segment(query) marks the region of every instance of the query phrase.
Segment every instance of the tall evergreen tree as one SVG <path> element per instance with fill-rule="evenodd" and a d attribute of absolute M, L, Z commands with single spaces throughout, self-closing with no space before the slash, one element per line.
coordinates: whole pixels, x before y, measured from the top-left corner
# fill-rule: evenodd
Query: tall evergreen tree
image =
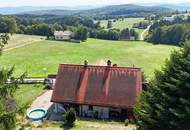
<path fill-rule="evenodd" d="M 190 93 L 189 95 L 190 89 L 190 42 L 187 42 L 184 46 L 180 51 L 175 51 L 171 54 L 170 59 L 166 61 L 165 67 L 163 67 L 162 71 L 155 71 L 155 77 L 150 83 L 146 90 L 142 94 L 134 110 L 135 116 L 140 130 L 190 130 Z"/>
<path fill-rule="evenodd" d="M 16 108 L 16 104 L 13 98 L 13 95 L 16 90 L 18 87 L 17 83 L 18 81 L 14 78 L 11 77 L 13 72 L 14 68 L 9 68 L 11 69 L 4 69 L 0 70 L 0 130 L 11 130 L 15 129 L 16 117 L 16 113 L 17 109 Z M 9 38 L 8 34 L 1 34 L 0 37 L 0 52 L 1 52 L 3 47 L 8 43 Z M 7 83 L 7 82 L 9 78 L 9 83 Z"/>

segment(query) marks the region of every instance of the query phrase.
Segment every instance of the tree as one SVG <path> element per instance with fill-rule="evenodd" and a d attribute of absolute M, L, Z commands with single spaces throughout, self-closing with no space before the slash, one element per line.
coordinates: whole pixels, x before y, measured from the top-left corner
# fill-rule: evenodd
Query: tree
<path fill-rule="evenodd" d="M 130 31 L 127 27 L 126 29 L 123 29 L 120 34 L 120 38 L 123 39 L 130 39 Z"/>
<path fill-rule="evenodd" d="M 40 35 L 45 36 L 49 36 L 51 31 L 51 27 L 50 29 L 49 25 L 45 24 L 40 24 L 38 25 L 37 26 L 37 34 Z"/>
<path fill-rule="evenodd" d="M 17 28 L 16 22 L 14 18 L 2 17 L 0 19 L 0 32 L 3 33 L 11 33 L 12 34 L 16 32 Z"/>
<path fill-rule="evenodd" d="M 134 113 L 140 130 L 188 130 L 190 127 L 190 98 L 189 94 L 190 90 L 190 42 L 187 42 L 180 51 L 175 51 L 171 54 L 170 59 L 166 61 L 165 67 L 163 67 L 162 71 L 155 71 L 155 77 L 150 83 L 146 90 L 147 91 L 143 91 L 134 110 Z"/>
<path fill-rule="evenodd" d="M 35 24 L 31 26 L 27 26 L 26 28 L 21 28 L 26 30 L 23 30 L 26 34 L 33 35 L 50 36 L 54 35 L 53 34 L 51 27 L 47 24 Z"/>
<path fill-rule="evenodd" d="M 113 24 L 112 26 L 112 21 L 110 20 L 108 20 L 107 28 L 112 28 Z"/>
<path fill-rule="evenodd" d="M 5 45 L 8 44 L 9 36 L 8 34 L 1 34 L 0 37 L 0 56 L 2 51 L 2 50 Z"/>
<path fill-rule="evenodd" d="M 114 29 L 112 29 L 108 31 L 108 37 L 107 35 L 108 40 L 118 40 L 120 37 L 120 35 L 118 31 Z"/>
<path fill-rule="evenodd" d="M 3 130 L 12 130 L 15 128 L 16 118 L 16 110 L 17 112 L 16 104 L 13 98 L 13 94 L 14 94 L 18 87 L 17 83 L 19 82 L 14 78 L 12 76 L 14 68 L 13 67 L 9 69 L 4 69 L 0 70 L 0 129 Z M 8 43 L 9 38 L 8 34 L 1 34 L 0 37 L 0 51 L 2 51 L 2 49 L 4 46 L 4 45 Z M 10 79 L 10 83 L 7 83 L 8 79 Z"/>
<path fill-rule="evenodd" d="M 56 23 L 54 25 L 53 23 L 52 30 L 55 31 L 62 31 L 63 29 L 61 25 Z"/>
<path fill-rule="evenodd" d="M 153 31 L 153 35 L 152 39 L 153 37 L 152 41 L 155 41 L 156 44 L 159 44 L 161 40 L 162 36 L 162 29 L 161 28 L 157 28 L 155 31 L 154 33 Z"/>
<path fill-rule="evenodd" d="M 127 29 L 123 29 L 120 33 L 120 38 L 123 39 L 130 40 L 130 37 L 134 37 L 135 39 L 136 40 L 137 40 L 139 36 L 137 32 L 133 29 L 131 29 L 125 28 Z"/>
<path fill-rule="evenodd" d="M 137 32 L 133 29 L 130 29 L 130 36 L 134 37 L 135 39 L 136 40 L 137 40 L 139 36 Z"/>
<path fill-rule="evenodd" d="M 150 41 L 157 44 L 159 43 L 164 44 L 172 44 L 177 45 L 181 44 L 181 43 L 186 41 L 187 35 L 189 34 L 190 30 L 190 25 L 188 24 L 174 24 L 174 25 L 159 27 L 155 29 L 154 30 L 151 34 L 148 40 L 149 41 Z"/>
<path fill-rule="evenodd" d="M 86 40 L 88 36 L 88 32 L 86 27 L 82 26 L 80 26 L 76 29 L 78 30 L 75 32 L 75 39 L 78 40 L 85 41 Z"/>
<path fill-rule="evenodd" d="M 187 22 L 190 23 L 190 16 L 187 17 Z"/>
<path fill-rule="evenodd" d="M 101 26 L 100 27 L 101 22 L 99 21 L 97 21 L 94 26 L 95 26 L 96 29 L 100 28 Z"/>

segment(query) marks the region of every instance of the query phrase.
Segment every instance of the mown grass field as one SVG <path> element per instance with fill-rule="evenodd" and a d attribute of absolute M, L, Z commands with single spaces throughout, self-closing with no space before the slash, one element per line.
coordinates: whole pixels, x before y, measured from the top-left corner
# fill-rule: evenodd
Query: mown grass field
<path fill-rule="evenodd" d="M 127 28 L 132 28 L 133 24 L 136 23 L 143 21 L 144 21 L 144 18 L 125 18 L 124 20 L 120 19 L 115 22 L 113 22 L 113 27 L 112 28 L 122 29 Z M 107 26 L 108 20 L 101 20 L 100 23 L 101 27 L 104 27 L 106 30 Z"/>
<path fill-rule="evenodd" d="M 143 21 L 145 21 L 144 18 L 125 18 L 124 20 L 120 19 L 115 22 L 111 22 L 113 23 L 113 27 L 112 28 L 120 29 L 121 30 L 125 28 L 130 28 L 130 30 L 133 26 L 133 24 Z M 106 30 L 107 28 L 107 26 L 108 20 L 101 20 L 100 22 L 100 26 L 105 28 Z M 140 35 L 142 33 L 143 29 L 139 29 L 135 28 L 135 29 L 139 34 Z"/>
<path fill-rule="evenodd" d="M 8 43 L 4 48 L 4 50 L 9 50 L 13 48 L 15 48 L 19 46 L 23 46 L 29 44 L 30 44 L 36 41 L 39 41 L 45 38 L 46 37 L 40 36 L 28 35 L 16 34 L 12 34 L 14 35 L 10 35 L 10 39 Z"/>
<path fill-rule="evenodd" d="M 36 42 L 32 44 L 5 52 L 3 54 L 0 58 L 1 67 L 6 67 L 15 65 L 15 75 L 17 76 L 21 74 L 26 71 L 28 72 L 28 77 L 45 77 L 50 73 L 56 74 L 58 69 L 58 65 L 62 63 L 75 64 L 83 64 L 83 61 L 87 59 L 89 62 L 89 64 L 96 64 L 98 61 L 103 60 L 107 61 L 109 58 L 114 63 L 118 64 L 118 66 L 134 66 L 143 68 L 144 72 L 148 77 L 152 77 L 155 69 L 159 69 L 164 63 L 165 59 L 169 57 L 171 51 L 178 48 L 177 47 L 166 45 L 153 45 L 149 43 L 141 41 L 112 41 L 93 39 L 88 39 L 87 41 L 80 44 L 76 43 L 72 43 L 55 41 L 47 41 L 47 40 Z"/>

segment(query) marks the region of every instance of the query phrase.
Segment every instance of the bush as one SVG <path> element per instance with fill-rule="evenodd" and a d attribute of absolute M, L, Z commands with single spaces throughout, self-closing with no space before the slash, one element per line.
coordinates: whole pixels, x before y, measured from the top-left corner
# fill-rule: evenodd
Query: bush
<path fill-rule="evenodd" d="M 65 117 L 66 124 L 71 125 L 73 125 L 76 119 L 75 109 L 74 111 L 74 109 L 70 109 L 66 114 Z"/>
<path fill-rule="evenodd" d="M 126 118 L 124 123 L 126 127 L 127 126 L 129 125 L 129 120 L 127 119 Z"/>
<path fill-rule="evenodd" d="M 17 130 L 25 130 L 24 126 L 22 126 L 22 127 Z"/>

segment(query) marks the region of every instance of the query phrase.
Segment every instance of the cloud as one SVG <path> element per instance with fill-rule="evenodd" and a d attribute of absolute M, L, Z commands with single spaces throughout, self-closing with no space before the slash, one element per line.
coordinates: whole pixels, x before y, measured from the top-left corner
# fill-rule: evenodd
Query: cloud
<path fill-rule="evenodd" d="M 100 5 L 115 4 L 119 4 L 136 3 L 155 3 L 155 0 L 0 0 L 0 6 L 69 6 L 86 5 Z M 163 3 L 161 2 L 167 3 L 180 3 L 189 2 L 189 0 L 171 0 L 173 1 L 169 0 L 159 0 L 159 3 Z"/>

